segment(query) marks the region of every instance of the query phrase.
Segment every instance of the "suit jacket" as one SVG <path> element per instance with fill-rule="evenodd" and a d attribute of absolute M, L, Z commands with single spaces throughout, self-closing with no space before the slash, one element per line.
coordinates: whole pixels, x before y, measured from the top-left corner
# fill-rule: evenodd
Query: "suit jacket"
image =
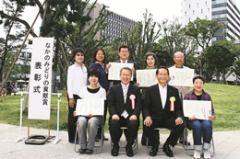
<path fill-rule="evenodd" d="M 182 117 L 183 117 L 181 109 L 182 105 L 182 103 L 179 96 L 178 90 L 174 87 L 167 85 L 167 96 L 166 103 L 164 109 L 162 107 L 162 102 L 160 96 L 159 88 L 158 84 L 157 84 L 150 87 L 146 90 L 145 100 L 143 109 L 143 113 L 144 117 L 149 116 L 154 120 L 158 120 L 158 121 L 173 117 L 173 118 Z M 174 107 L 174 111 L 170 111 L 170 106 L 171 102 L 170 101 L 170 97 L 175 97 Z"/>
<path fill-rule="evenodd" d="M 129 117 L 134 114 L 135 115 L 138 117 L 140 113 L 141 107 L 141 96 L 139 88 L 131 84 L 129 84 L 129 88 L 128 89 L 126 103 L 124 103 L 124 99 L 122 85 L 120 84 L 119 84 L 112 86 L 110 89 L 108 99 L 109 109 L 110 117 L 115 114 L 119 115 L 120 118 L 122 113 L 125 109 L 127 111 L 129 115 L 128 117 Z M 135 109 L 132 109 L 131 101 L 129 97 L 131 96 L 129 95 L 135 95 Z"/>

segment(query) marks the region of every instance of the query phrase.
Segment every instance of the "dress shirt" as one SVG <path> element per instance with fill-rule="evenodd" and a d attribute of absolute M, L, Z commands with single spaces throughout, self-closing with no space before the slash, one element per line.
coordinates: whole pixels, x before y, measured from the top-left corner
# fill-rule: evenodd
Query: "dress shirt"
<path fill-rule="evenodd" d="M 128 63 L 128 60 L 122 61 L 124 60 L 120 60 L 120 63 Z"/>
<path fill-rule="evenodd" d="M 80 88 L 87 85 L 87 70 L 85 66 L 83 65 L 79 65 L 75 63 L 76 64 L 70 65 L 68 69 L 67 80 L 67 88 L 68 96 L 69 98 L 73 98 L 73 94 L 76 94 L 76 96 L 79 92 Z"/>
<path fill-rule="evenodd" d="M 127 96 L 129 85 L 129 84 L 126 85 L 121 83 L 123 91 L 124 101 L 125 104 L 127 100 Z"/>
<path fill-rule="evenodd" d="M 167 85 L 165 86 L 164 87 L 159 84 L 159 88 L 160 96 L 162 104 L 162 108 L 164 109 L 166 103 L 167 93 Z"/>

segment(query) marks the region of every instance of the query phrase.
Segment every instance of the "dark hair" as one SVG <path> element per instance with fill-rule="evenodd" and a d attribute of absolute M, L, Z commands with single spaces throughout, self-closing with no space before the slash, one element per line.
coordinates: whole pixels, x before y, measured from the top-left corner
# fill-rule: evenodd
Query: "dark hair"
<path fill-rule="evenodd" d="M 72 52 L 73 60 L 75 58 L 76 54 L 80 52 L 81 53 L 84 55 L 85 53 L 83 49 L 81 48 L 76 48 L 72 50 Z"/>
<path fill-rule="evenodd" d="M 127 48 L 129 51 L 129 47 L 126 45 L 121 45 L 118 50 L 120 52 L 122 48 Z"/>
<path fill-rule="evenodd" d="M 98 51 L 102 51 L 104 55 L 104 59 L 103 62 L 104 64 L 107 63 L 106 54 L 104 50 L 105 49 L 99 48 L 95 51 L 93 58 L 93 62 L 96 62 L 97 61 L 96 56 L 98 52 Z"/>
<path fill-rule="evenodd" d="M 150 55 L 151 56 L 154 58 L 155 62 L 155 66 L 157 66 L 157 56 L 152 52 L 147 52 L 145 56 L 145 61 L 147 66 L 147 59 Z"/>
<path fill-rule="evenodd" d="M 130 72 L 132 76 L 132 69 L 131 69 L 128 67 L 124 67 L 120 69 L 120 76 L 123 70 L 127 70 L 130 71 Z"/>
<path fill-rule="evenodd" d="M 160 68 L 161 69 L 165 69 L 167 72 L 169 76 L 169 71 L 167 67 L 165 66 L 160 66 L 156 71 L 156 76 L 158 73 Z"/>
<path fill-rule="evenodd" d="M 98 78 L 100 78 L 100 75 L 98 71 L 96 70 L 92 70 L 88 72 L 88 78 L 92 76 L 94 76 Z"/>
<path fill-rule="evenodd" d="M 203 76 L 199 75 L 198 75 L 193 78 L 193 82 L 194 84 L 195 80 L 199 79 L 203 81 L 204 84 L 205 82 L 205 80 Z"/>

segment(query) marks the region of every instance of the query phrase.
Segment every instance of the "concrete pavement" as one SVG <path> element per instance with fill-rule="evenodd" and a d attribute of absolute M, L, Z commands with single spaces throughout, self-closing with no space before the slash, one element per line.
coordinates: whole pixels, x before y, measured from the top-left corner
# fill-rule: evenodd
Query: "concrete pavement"
<path fill-rule="evenodd" d="M 103 159 L 112 158 L 117 158 L 111 156 L 110 153 L 111 149 L 109 140 L 104 143 L 103 152 L 98 154 L 88 155 L 81 155 L 75 152 L 73 144 L 68 143 L 67 138 L 67 131 L 61 131 L 60 134 L 61 140 L 57 145 L 52 142 L 42 145 L 27 145 L 22 142 L 16 143 L 16 139 L 21 136 L 19 133 L 18 127 L 16 126 L 4 124 L 0 124 L 0 159 L 52 159 L 50 158 L 59 159 L 69 159 L 92 158 L 105 158 Z M 215 145 L 216 153 L 214 158 L 219 159 L 239 159 L 240 151 L 240 131 L 227 131 L 223 132 L 214 132 L 214 141 Z M 187 153 L 181 145 L 177 145 L 174 150 L 175 157 L 173 158 L 180 159 L 188 159 L 192 158 L 191 153 L 193 152 Z M 143 158 L 153 158 L 148 155 L 146 148 L 139 144 L 139 149 L 137 153 L 134 157 Z M 47 134 L 48 131 L 43 129 L 35 129 L 31 128 L 31 134 L 35 134 L 42 135 Z M 165 134 L 161 134 L 161 141 L 165 141 L 168 134 L 164 133 Z M 23 128 L 22 132 L 22 136 L 27 136 L 27 128 Z M 118 158 L 128 158 L 124 153 L 120 154 Z M 169 158 L 161 154 L 154 158 Z M 55 135 L 56 131 L 51 131 L 51 135 Z M 108 132 L 106 132 L 106 136 L 109 138 Z M 140 140 L 141 134 L 139 134 L 139 142 Z"/>

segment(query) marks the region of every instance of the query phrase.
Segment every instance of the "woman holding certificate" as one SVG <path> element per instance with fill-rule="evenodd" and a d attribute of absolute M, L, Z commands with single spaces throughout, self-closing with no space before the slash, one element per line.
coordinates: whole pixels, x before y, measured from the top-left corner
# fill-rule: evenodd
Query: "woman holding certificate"
<path fill-rule="evenodd" d="M 203 157 L 206 159 L 207 159 L 211 158 L 210 149 L 210 144 L 212 137 L 212 122 L 215 118 L 215 115 L 213 105 L 212 106 L 212 112 L 210 116 L 209 115 L 207 120 L 197 119 L 195 116 L 189 117 L 190 126 L 192 127 L 194 143 L 194 156 L 192 156 L 196 159 L 200 159 L 201 157 L 202 151 L 203 153 Z M 212 101 L 210 95 L 203 90 L 205 89 L 203 89 L 205 81 L 203 77 L 201 76 L 195 76 L 193 79 L 193 91 L 190 92 L 185 95 L 184 100 L 193 100 L 208 101 Z M 203 144 L 202 142 L 203 140 Z"/>
<path fill-rule="evenodd" d="M 156 69 L 157 67 L 157 59 L 156 55 L 152 52 L 147 52 L 145 56 L 145 58 L 146 68 L 144 69 Z M 144 129 L 143 132 L 141 142 L 142 145 L 146 145 L 146 135 Z M 142 103 L 144 103 L 145 94 L 146 90 L 146 88 L 141 88 L 142 96 Z M 149 146 L 153 144 L 149 143 L 148 143 Z M 143 115 L 143 119 L 145 118 Z"/>
<path fill-rule="evenodd" d="M 99 127 L 103 122 L 103 115 L 101 116 L 94 116 L 90 113 L 87 115 L 82 115 L 78 116 L 77 124 L 78 130 L 79 139 L 80 147 L 80 151 L 79 149 L 80 154 L 92 154 L 94 146 L 95 140 L 96 135 Z M 105 89 L 100 86 L 99 85 L 99 74 L 96 70 L 93 70 L 89 73 L 88 77 L 89 85 L 81 88 L 78 95 L 81 99 L 85 99 L 94 100 L 101 98 L 106 99 L 106 93 Z M 85 108 L 81 108 L 81 104 L 80 107 L 80 111 Z M 87 135 L 88 136 L 88 140 L 87 137 Z M 88 135 L 87 134 L 88 131 Z"/>

